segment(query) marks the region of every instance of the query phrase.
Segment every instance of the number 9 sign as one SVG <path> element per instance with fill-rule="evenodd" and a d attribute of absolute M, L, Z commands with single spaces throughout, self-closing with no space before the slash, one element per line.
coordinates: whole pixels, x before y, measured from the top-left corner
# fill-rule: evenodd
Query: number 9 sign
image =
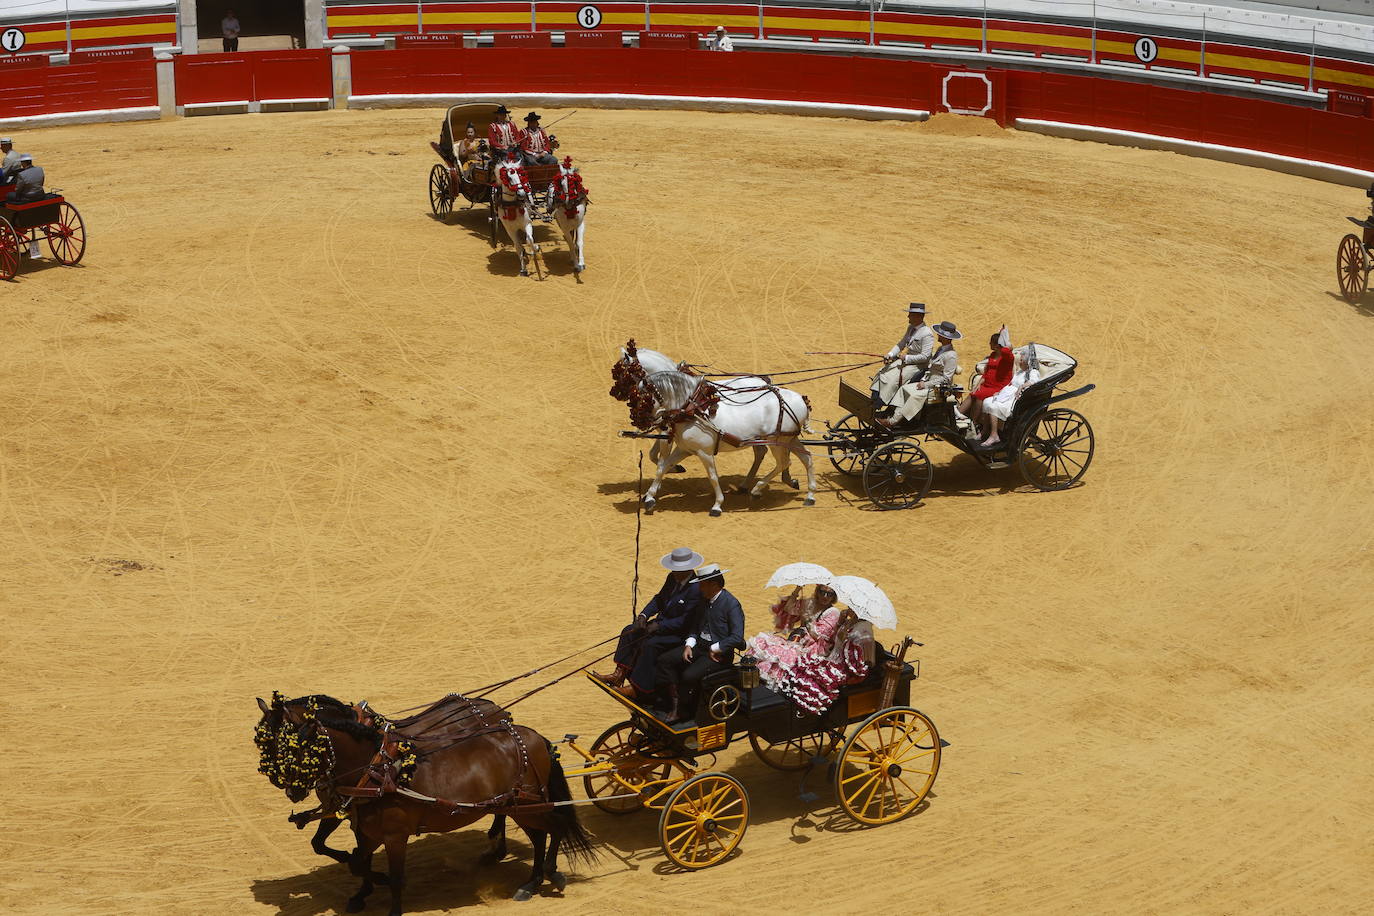
<path fill-rule="evenodd" d="M 582 28 L 587 29 L 595 29 L 602 23 L 603 17 L 599 8 L 594 5 L 583 5 L 577 12 L 576 17 L 578 25 Z"/>
<path fill-rule="evenodd" d="M 1146 37 L 1140 37 L 1134 44 L 1133 50 L 1136 57 L 1140 62 L 1148 64 L 1154 61 L 1158 56 L 1158 45 L 1152 38 Z"/>
<path fill-rule="evenodd" d="M 25 34 L 21 29 L 12 27 L 4 30 L 0 37 L 0 46 L 6 51 L 13 53 L 19 52 L 24 46 L 26 42 L 26 38 Z"/>

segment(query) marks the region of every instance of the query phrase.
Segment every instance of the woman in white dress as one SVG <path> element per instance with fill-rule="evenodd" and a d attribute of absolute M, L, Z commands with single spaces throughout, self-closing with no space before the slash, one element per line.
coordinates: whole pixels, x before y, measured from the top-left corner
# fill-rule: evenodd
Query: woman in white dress
<path fill-rule="evenodd" d="M 1004 423 L 1010 416 L 1022 390 L 1026 387 L 1040 380 L 1040 372 L 1028 364 L 1026 352 L 1023 350 L 1016 353 L 1015 368 L 1011 381 L 1004 387 L 982 403 L 984 416 L 990 426 L 987 438 L 980 444 L 980 448 L 995 448 L 1001 443 L 1000 432 Z"/>

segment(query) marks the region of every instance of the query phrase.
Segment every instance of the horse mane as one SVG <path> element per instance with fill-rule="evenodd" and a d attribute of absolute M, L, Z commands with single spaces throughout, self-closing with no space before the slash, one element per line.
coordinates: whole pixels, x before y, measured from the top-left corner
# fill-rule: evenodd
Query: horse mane
<path fill-rule="evenodd" d="M 318 708 L 317 717 L 322 724 L 334 730 L 343 732 L 360 741 L 377 743 L 380 739 L 380 733 L 374 728 L 358 722 L 352 706 L 328 695 L 309 695 L 286 701 L 285 706 L 304 706 L 313 700 Z"/>
<path fill-rule="evenodd" d="M 657 394 L 662 406 L 669 411 L 681 409 L 703 381 L 703 377 L 675 370 L 666 370 L 648 375 L 647 380 Z"/>

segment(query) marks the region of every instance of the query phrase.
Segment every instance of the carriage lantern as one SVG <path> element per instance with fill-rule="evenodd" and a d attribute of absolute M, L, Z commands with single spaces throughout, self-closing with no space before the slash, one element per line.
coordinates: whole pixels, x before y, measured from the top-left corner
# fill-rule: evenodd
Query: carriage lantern
<path fill-rule="evenodd" d="M 760 674 L 756 659 L 751 656 L 741 656 L 737 666 L 740 678 L 740 687 L 746 692 L 760 686 Z"/>

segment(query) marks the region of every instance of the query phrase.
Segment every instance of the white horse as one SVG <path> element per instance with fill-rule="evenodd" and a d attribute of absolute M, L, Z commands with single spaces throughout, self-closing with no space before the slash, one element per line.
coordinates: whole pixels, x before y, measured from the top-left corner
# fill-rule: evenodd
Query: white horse
<path fill-rule="evenodd" d="M 574 273 L 579 274 L 586 269 L 584 257 L 585 220 L 589 199 L 578 170 L 572 167 L 571 157 L 565 157 L 560 166 L 560 173 L 549 186 L 549 198 L 556 222 L 568 246 Z"/>
<path fill-rule="evenodd" d="M 638 347 L 630 340 L 627 347 L 620 348 L 621 358 L 612 368 L 612 377 L 616 383 L 611 390 L 612 396 L 621 401 L 628 401 L 635 385 L 650 375 L 660 372 L 682 370 L 686 365 L 657 351 Z M 757 376 L 735 376 L 718 380 L 715 384 L 722 387 L 752 389 L 769 384 L 768 380 Z M 753 445 L 754 457 L 744 483 L 738 486 L 736 492 L 743 493 L 749 491 L 749 484 L 757 474 L 767 453 L 766 446 Z M 663 440 L 654 440 L 650 450 L 650 460 L 658 464 L 664 445 Z M 783 483 L 794 489 L 799 489 L 799 482 L 791 475 L 790 468 L 784 468 Z M 673 473 L 683 473 L 686 469 L 675 463 L 668 470 Z"/>
<path fill-rule="evenodd" d="M 655 478 L 643 497 L 645 512 L 652 513 L 666 470 L 690 453 L 696 455 L 707 472 L 716 498 L 709 515 L 721 516 L 723 497 L 714 457 L 719 450 L 764 444 L 773 455 L 776 466 L 749 491 L 754 498 L 762 494 L 773 477 L 786 470 L 792 455 L 798 456 L 806 468 L 808 485 L 804 506 L 815 504 L 815 475 L 811 454 L 799 440 L 809 418 L 810 406 L 800 393 L 766 384 L 751 387 L 714 385 L 703 377 L 676 370 L 653 373 L 638 384 L 637 397 L 631 400 L 632 415 L 639 426 L 646 421 L 669 423 L 671 444 L 659 457 Z M 646 408 L 652 411 L 651 416 L 642 416 Z"/>
<path fill-rule="evenodd" d="M 539 258 L 540 250 L 533 240 L 533 222 L 530 211 L 531 191 L 527 174 L 519 161 L 508 160 L 497 164 L 497 181 L 493 190 L 496 211 L 506 233 L 514 245 L 519 261 L 521 276 L 528 276 L 521 236 L 529 246 L 536 270 L 542 275 Z"/>

